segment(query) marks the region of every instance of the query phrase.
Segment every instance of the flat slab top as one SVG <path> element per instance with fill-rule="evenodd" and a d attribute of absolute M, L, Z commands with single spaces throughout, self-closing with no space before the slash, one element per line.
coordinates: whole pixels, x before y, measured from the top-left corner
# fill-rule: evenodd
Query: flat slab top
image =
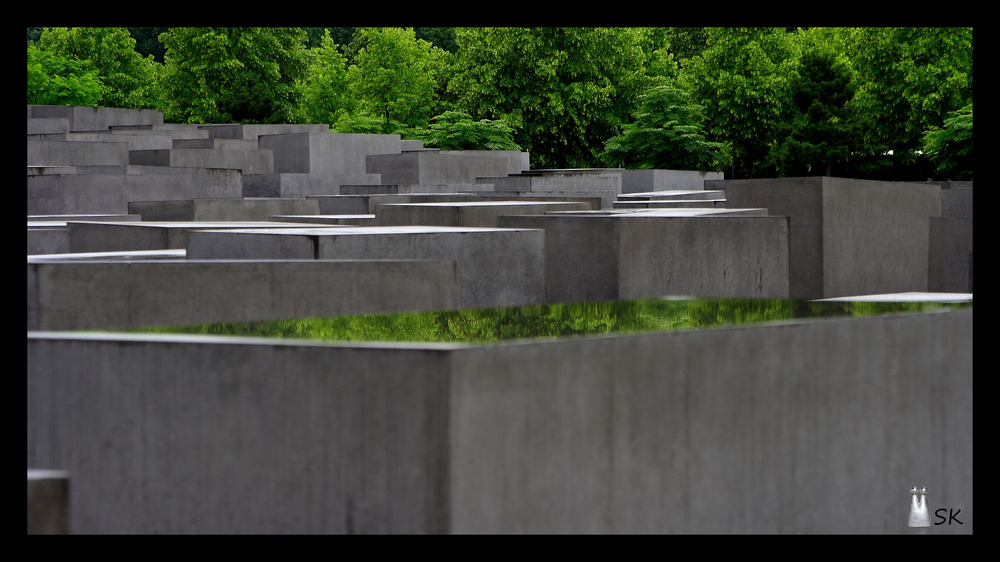
<path fill-rule="evenodd" d="M 265 221 L 161 221 L 135 222 L 89 221 L 68 221 L 75 224 L 92 224 L 137 227 L 171 228 L 190 229 L 205 229 L 256 228 L 260 229 L 279 228 L 305 228 L 301 223 L 289 222 L 288 223 Z"/>
<path fill-rule="evenodd" d="M 548 216 L 581 216 L 614 217 L 648 216 L 663 217 L 685 217 L 702 216 L 723 215 L 753 211 L 761 212 L 765 214 L 767 210 L 762 208 L 730 208 L 724 209 L 702 208 L 643 208 L 639 209 L 607 209 L 596 211 L 551 211 Z"/>
<path fill-rule="evenodd" d="M 516 206 L 547 206 L 560 205 L 579 206 L 581 202 L 553 201 L 531 201 L 519 200 L 517 201 L 506 200 L 502 201 L 470 201 L 448 202 L 421 202 L 399 203 L 384 203 L 379 205 L 394 207 L 493 207 Z"/>
<path fill-rule="evenodd" d="M 639 192 L 618 195 L 620 199 L 636 198 L 647 199 L 645 198 L 674 197 L 693 194 L 716 193 L 725 193 L 720 190 L 665 190 L 661 191 Z"/>
<path fill-rule="evenodd" d="M 49 480 L 51 479 L 66 480 L 70 479 L 70 473 L 67 471 L 42 469 L 27 469 L 27 480 L 31 481 L 34 480 Z"/>
<path fill-rule="evenodd" d="M 229 229 L 223 230 L 199 229 L 205 232 L 217 232 L 237 234 L 266 234 L 315 236 L 404 234 L 429 234 L 433 233 L 446 234 L 497 232 L 510 232 L 516 230 L 531 230 L 525 229 L 467 227 L 425 226 L 367 226 L 333 225 L 320 227 L 308 225 L 294 228 L 255 229 Z"/>
<path fill-rule="evenodd" d="M 971 302 L 973 299 L 973 293 L 936 293 L 908 292 L 904 293 L 869 295 L 852 296 L 822 299 L 817 299 L 817 301 L 824 302 Z"/>
<path fill-rule="evenodd" d="M 103 261 L 169 259 L 186 259 L 186 249 L 173 249 L 171 250 L 127 251 L 109 252 L 101 252 L 31 255 L 27 256 L 27 264 L 67 261 L 83 261 L 90 260 Z"/>

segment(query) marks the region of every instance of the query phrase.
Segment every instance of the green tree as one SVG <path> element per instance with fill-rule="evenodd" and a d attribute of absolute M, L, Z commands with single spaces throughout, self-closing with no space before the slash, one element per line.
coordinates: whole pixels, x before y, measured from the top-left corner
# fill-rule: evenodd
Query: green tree
<path fill-rule="evenodd" d="M 303 106 L 306 120 L 310 123 L 318 123 L 332 125 L 342 118 L 351 114 L 354 104 L 348 88 L 346 61 L 327 29 L 324 33 L 321 45 L 311 50 L 312 61 L 309 66 L 303 91 Z"/>
<path fill-rule="evenodd" d="M 833 165 L 847 162 L 853 149 L 857 147 L 859 134 L 853 107 L 849 105 L 856 91 L 851 72 L 844 60 L 840 59 L 831 51 L 812 49 L 803 54 L 797 75 L 792 78 L 789 85 L 793 104 L 798 113 L 788 122 L 779 128 L 780 136 L 786 139 L 776 148 L 775 159 L 779 162 L 781 176 L 831 175 Z"/>
<path fill-rule="evenodd" d="M 39 40 L 39 48 L 69 59 L 86 60 L 99 72 L 104 89 L 100 104 L 106 107 L 141 108 L 155 108 L 160 104 L 157 86 L 161 68 L 151 57 L 143 58 L 135 49 L 135 42 L 126 28 L 106 28 L 77 27 L 73 28 L 46 28 Z"/>
<path fill-rule="evenodd" d="M 625 126 L 623 134 L 609 139 L 601 158 L 608 167 L 622 166 L 628 168 L 698 170 L 722 171 L 730 165 L 729 147 L 721 143 L 708 142 L 705 138 L 702 126 L 701 107 L 691 103 L 686 93 L 671 86 L 663 86 L 647 90 L 640 98 L 640 108 L 635 114 L 635 121 Z"/>
<path fill-rule="evenodd" d="M 159 37 L 167 49 L 163 88 L 166 101 L 165 118 L 172 122 L 203 123 L 295 123 L 304 120 L 301 109 L 302 83 L 305 79 L 309 58 L 305 45 L 305 32 L 300 28 L 173 28 Z"/>
<path fill-rule="evenodd" d="M 951 113 L 945 121 L 943 129 L 931 128 L 925 133 L 923 146 L 924 152 L 937 166 L 937 170 L 946 178 L 953 178 L 958 181 L 973 181 L 973 104 L 969 103 L 966 107 Z"/>
<path fill-rule="evenodd" d="M 29 43 L 27 47 L 27 103 L 41 105 L 97 106 L 104 90 L 99 73 L 88 61 L 81 61 L 64 57 L 54 53 L 38 49 L 35 45 Z"/>
<path fill-rule="evenodd" d="M 513 140 L 513 129 L 501 120 L 475 120 L 468 114 L 452 111 L 433 117 L 429 127 L 407 130 L 402 138 L 423 140 L 425 147 L 434 147 L 446 150 L 522 150 Z"/>
<path fill-rule="evenodd" d="M 448 89 L 456 95 L 459 109 L 478 118 L 503 119 L 518 130 L 514 141 L 532 152 L 532 159 L 541 167 L 579 167 L 596 165 L 606 139 L 617 134 L 634 109 L 638 94 L 653 82 L 645 67 L 647 57 L 642 48 L 647 35 L 640 29 L 578 28 L 476 28 L 455 30 L 459 48 L 458 70 Z"/>
<path fill-rule="evenodd" d="M 793 36 L 783 28 L 708 28 L 707 33 L 707 48 L 683 64 L 679 83 L 691 94 L 695 103 L 704 107 L 711 140 L 733 143 L 737 177 L 773 177 L 777 171 L 768 158 L 780 140 L 778 133 L 779 126 L 790 117 L 791 103 L 787 84 L 794 73 L 798 58 L 798 50 Z"/>
<path fill-rule="evenodd" d="M 355 61 L 346 72 L 350 91 L 356 103 L 357 110 L 355 117 L 363 114 L 382 122 L 381 133 L 391 133 L 403 127 L 414 127 L 426 125 L 431 117 L 436 114 L 435 93 L 438 87 L 437 77 L 444 65 L 444 51 L 416 38 L 413 29 L 389 28 L 365 28 L 355 30 L 352 46 L 356 50 Z"/>
<path fill-rule="evenodd" d="M 920 155 L 924 134 L 928 129 L 941 127 L 949 113 L 960 109 L 972 101 L 972 73 L 973 65 L 972 28 L 837 28 L 826 32 L 835 46 L 849 58 L 856 75 L 858 90 L 853 103 L 861 120 L 865 144 L 865 158 L 858 165 L 864 176 L 883 179 L 924 179 L 932 165 L 922 164 Z"/>

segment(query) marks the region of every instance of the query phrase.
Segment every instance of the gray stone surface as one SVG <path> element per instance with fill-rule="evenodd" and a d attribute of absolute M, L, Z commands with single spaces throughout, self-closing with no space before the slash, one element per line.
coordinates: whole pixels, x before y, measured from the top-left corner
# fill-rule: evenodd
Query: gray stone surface
<path fill-rule="evenodd" d="M 161 150 L 130 150 L 128 163 L 132 165 L 163 166 L 189 168 L 208 168 L 237 169 L 246 174 L 269 174 L 274 173 L 273 155 L 270 151 L 253 149 L 248 150 L 232 149 L 198 149 L 176 148 Z"/>
<path fill-rule="evenodd" d="M 396 204 L 381 204 L 376 207 L 376 221 L 379 226 L 424 225 L 496 228 L 499 217 L 514 215 L 540 215 L 555 211 L 590 210 L 591 206 L 584 202 L 520 201 L 448 202 L 416 202 Z"/>
<path fill-rule="evenodd" d="M 202 125 L 198 127 L 208 132 L 210 138 L 231 139 L 259 141 L 259 137 L 263 135 L 311 133 L 329 134 L 330 130 L 328 125 L 322 124 L 212 124 L 208 125 Z"/>
<path fill-rule="evenodd" d="M 621 193 L 625 194 L 654 191 L 679 190 L 699 190 L 704 189 L 704 181 L 709 180 L 723 180 L 723 172 L 714 172 L 679 170 L 650 169 L 646 170 L 627 170 L 605 169 L 605 172 L 621 174 L 622 182 Z"/>
<path fill-rule="evenodd" d="M 475 184 L 478 177 L 504 176 L 521 172 L 521 153 L 517 151 L 416 151 L 396 154 L 372 155 L 367 157 L 367 172 L 381 174 L 383 184 Z"/>
<path fill-rule="evenodd" d="M 105 174 L 64 174 L 27 177 L 27 215 L 67 214 L 128 214 L 129 202 L 175 200 L 199 198 L 239 198 L 242 192 L 240 170 L 208 169 L 156 168 L 155 172 L 149 171 L 149 167 L 137 167 L 127 166 L 129 173 Z"/>
<path fill-rule="evenodd" d="M 127 140 L 114 142 L 102 141 L 47 141 L 27 140 L 27 166 L 69 166 L 89 164 L 94 165 L 129 165 L 129 144 Z"/>
<path fill-rule="evenodd" d="M 285 214 L 303 215 L 310 214 L 319 214 L 319 205 L 316 200 L 308 199 L 243 198 L 239 199 L 198 199 L 179 201 L 146 201 L 129 203 L 129 213 L 142 215 L 144 221 L 234 221 L 243 222 L 248 221 L 267 222 L 271 216 Z"/>
<path fill-rule="evenodd" d="M 456 303 L 459 308 L 476 308 L 529 305 L 545 303 L 545 238 L 543 232 L 535 230 L 439 227 L 399 226 L 395 227 L 346 227 L 303 229 L 236 230 L 220 231 L 200 230 L 188 234 L 188 259 L 394 259 L 451 260 L 456 262 Z"/>
<path fill-rule="evenodd" d="M 477 179 L 477 183 L 493 183 L 495 191 L 520 192 L 526 195 L 543 194 L 547 196 L 599 196 L 602 200 L 602 208 L 611 208 L 613 202 L 621 192 L 621 177 L 616 174 L 606 174 L 599 170 L 587 170 L 571 171 L 553 171 L 546 173 L 533 171 L 505 177 L 482 177 Z"/>
<path fill-rule="evenodd" d="M 791 220 L 790 250 L 791 254 L 791 297 L 797 299 L 928 290 L 928 262 L 929 218 L 941 216 L 940 186 L 824 177 L 706 182 L 706 189 L 725 188 L 728 207 L 765 207 L 770 215 L 788 216 Z"/>
<path fill-rule="evenodd" d="M 376 172 L 366 171 L 365 156 L 376 154 L 398 154 L 400 150 L 400 135 L 352 134 L 330 133 L 292 133 L 266 135 L 259 138 L 259 148 L 271 150 L 274 155 L 274 173 L 299 173 L 333 175 L 348 175 L 359 176 Z"/>
<path fill-rule="evenodd" d="M 316 195 L 339 195 L 344 184 L 354 185 L 363 184 L 378 185 L 381 179 L 377 174 L 355 175 L 299 174 L 281 173 L 283 174 L 267 174 L 243 175 L 243 197 L 267 197 L 300 198 Z"/>
<path fill-rule="evenodd" d="M 242 222 L 177 221 L 165 222 L 148 221 L 136 222 L 103 222 L 73 221 L 68 223 L 70 242 L 68 252 L 79 253 L 176 249 L 186 249 L 188 231 L 199 229 L 242 228 L 295 228 L 296 224 L 283 224 L 272 221 Z"/>
<path fill-rule="evenodd" d="M 933 533 L 973 533 L 972 310 L 800 322 L 761 326 L 466 347 L 441 344 L 327 344 L 214 337 L 29 333 L 27 349 L 28 466 L 61 466 L 73 472 L 71 527 L 78 533 L 824 533 L 907 534 L 908 489 L 915 484 L 928 486 L 932 506 L 962 510 L 963 524 L 930 528 Z"/>
<path fill-rule="evenodd" d="M 67 106 L 28 105 L 29 119 L 67 119 L 70 131 L 104 131 L 115 125 L 163 125 L 163 112 L 158 110 L 148 110 L 96 107 Z"/>
<path fill-rule="evenodd" d="M 66 471 L 31 469 L 27 469 L 27 534 L 69 534 L 69 511 L 70 475 Z"/>
<path fill-rule="evenodd" d="M 689 217 L 627 214 L 609 216 L 563 213 L 540 216 L 499 217 L 498 224 L 501 228 L 532 228 L 545 230 L 545 285 L 548 302 L 571 302 L 650 298 L 672 295 L 737 298 L 788 298 L 788 220 L 784 217 L 693 216 Z"/>
<path fill-rule="evenodd" d="M 233 322 L 455 308 L 455 266 L 449 261 L 332 261 L 328 260 L 216 261 L 180 260 L 132 261 L 36 260 L 28 257 L 28 330 L 74 330 Z"/>

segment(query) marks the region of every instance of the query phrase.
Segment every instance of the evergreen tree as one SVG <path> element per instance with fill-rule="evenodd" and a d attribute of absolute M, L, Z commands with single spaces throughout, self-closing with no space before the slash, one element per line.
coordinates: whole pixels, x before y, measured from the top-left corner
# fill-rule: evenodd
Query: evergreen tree
<path fill-rule="evenodd" d="M 787 138 L 776 148 L 775 155 L 782 176 L 830 175 L 834 164 L 839 164 L 847 161 L 853 148 L 859 144 L 859 130 L 855 118 L 854 109 L 850 105 L 856 90 L 849 68 L 831 52 L 823 52 L 814 49 L 803 54 L 798 75 L 789 82 L 793 106 L 798 112 L 791 120 L 780 128 L 780 136 Z"/>

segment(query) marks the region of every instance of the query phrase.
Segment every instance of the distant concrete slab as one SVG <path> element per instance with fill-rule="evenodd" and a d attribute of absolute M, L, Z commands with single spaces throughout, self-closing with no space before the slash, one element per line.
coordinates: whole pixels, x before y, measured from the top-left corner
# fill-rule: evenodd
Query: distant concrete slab
<path fill-rule="evenodd" d="M 28 330 L 74 330 L 193 324 L 447 309 L 456 307 L 455 266 L 451 261 L 378 261 L 290 260 L 232 261 L 166 260 L 127 261 L 43 260 L 27 258 Z"/>
<path fill-rule="evenodd" d="M 970 302 L 974 299 L 972 293 L 931 293 L 909 292 L 890 294 L 849 296 L 824 299 L 815 299 L 820 302 L 828 301 L 835 302 Z"/>
<path fill-rule="evenodd" d="M 392 227 L 324 227 L 288 229 L 236 229 L 223 231 L 199 230 L 188 234 L 188 259 L 386 259 L 447 260 L 456 261 L 456 303 L 461 308 L 516 306 L 545 303 L 545 234 L 537 230 L 426 226 L 396 226 Z"/>
<path fill-rule="evenodd" d="M 267 222 L 272 215 L 300 215 L 319 214 L 319 202 L 313 199 L 242 198 L 234 199 L 202 199 L 167 201 L 151 201 L 129 202 L 129 213 L 142 215 L 144 221 L 227 222 Z"/>
<path fill-rule="evenodd" d="M 388 204 L 378 205 L 376 209 L 377 223 L 381 226 L 412 225 L 427 225 L 496 228 L 498 217 L 513 215 L 538 215 L 556 211 L 590 210 L 590 204 L 582 202 L 522 201 L 439 202 Z"/>
<path fill-rule="evenodd" d="M 79 253 L 181 249 L 186 248 L 188 233 L 192 230 L 200 229 L 253 228 L 294 228 L 301 225 L 294 223 L 278 223 L 271 221 L 152 221 L 115 223 L 111 222 L 98 222 L 70 221 L 68 225 L 70 232 L 70 252 Z"/>

